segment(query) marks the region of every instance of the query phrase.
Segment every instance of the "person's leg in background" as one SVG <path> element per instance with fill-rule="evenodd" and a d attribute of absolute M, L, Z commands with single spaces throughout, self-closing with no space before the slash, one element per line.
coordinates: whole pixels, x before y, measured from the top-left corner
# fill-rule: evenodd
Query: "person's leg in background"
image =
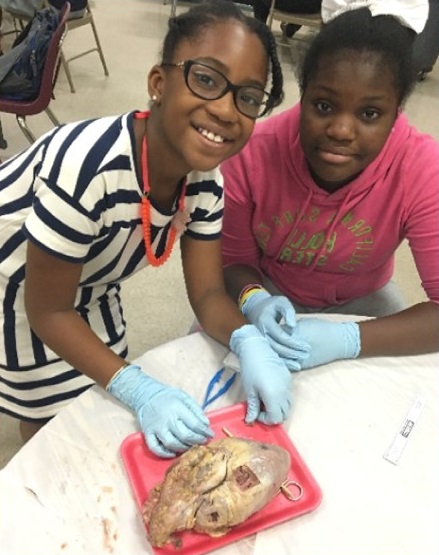
<path fill-rule="evenodd" d="M 253 9 L 254 17 L 259 20 L 265 23 L 268 17 L 271 3 L 265 0 L 229 0 L 239 4 L 243 4 L 247 6 L 251 6 Z"/>
<path fill-rule="evenodd" d="M 277 9 L 290 13 L 297 13 L 310 14 L 320 12 L 322 0 L 276 0 L 275 5 Z M 237 3 L 245 4 L 253 7 L 254 17 L 262 22 L 266 23 L 269 15 L 271 4 L 271 0 L 231 0 Z M 286 36 L 292 36 L 301 26 L 290 24 L 285 25 L 286 33 L 291 33 Z"/>
<path fill-rule="evenodd" d="M 78 19 L 82 18 L 86 11 L 87 0 L 68 0 L 71 6 L 71 10 L 68 19 Z M 67 0 L 48 0 L 48 4 L 53 8 L 59 12 L 60 12 Z"/>
<path fill-rule="evenodd" d="M 319 13 L 321 9 L 322 0 L 276 0 L 275 7 L 281 11 L 284 11 L 290 13 L 297 13 L 310 14 Z M 281 23 L 281 30 L 285 37 L 291 38 L 302 26 L 289 23 Z M 261 0 L 268 3 L 268 9 L 270 8 L 271 0 Z"/>
<path fill-rule="evenodd" d="M 270 9 L 271 3 L 269 0 L 250 0 L 250 5 L 253 5 L 254 17 L 257 19 L 265 23 L 267 22 L 268 17 Z"/>
<path fill-rule="evenodd" d="M 3 22 L 3 15 L 2 8 L 0 8 L 0 57 L 3 53 L 1 45 L 2 26 Z"/>

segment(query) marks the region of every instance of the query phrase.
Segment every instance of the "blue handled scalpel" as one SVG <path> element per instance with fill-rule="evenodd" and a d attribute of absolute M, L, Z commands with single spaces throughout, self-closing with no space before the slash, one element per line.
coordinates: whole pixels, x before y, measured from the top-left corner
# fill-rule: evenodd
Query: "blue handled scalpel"
<path fill-rule="evenodd" d="M 202 406 L 203 410 L 209 405 L 228 391 L 234 382 L 236 375 L 235 371 L 227 380 L 222 387 L 220 387 L 216 393 L 211 396 L 212 393 L 215 387 L 220 381 L 225 370 L 224 366 L 214 374 L 207 387 L 206 392 Z"/>

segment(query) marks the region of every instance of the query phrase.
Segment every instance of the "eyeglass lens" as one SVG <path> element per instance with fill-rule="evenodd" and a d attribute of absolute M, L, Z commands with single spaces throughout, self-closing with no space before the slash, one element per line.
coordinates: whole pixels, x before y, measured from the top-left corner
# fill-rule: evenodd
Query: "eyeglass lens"
<path fill-rule="evenodd" d="M 237 108 L 242 114 L 252 118 L 256 118 L 264 112 L 266 103 L 268 99 L 267 93 L 261 88 L 253 86 L 233 86 L 222 73 L 213 68 L 202 64 L 192 63 L 186 71 L 186 82 L 189 89 L 198 96 L 207 100 L 215 100 L 220 98 L 230 90 L 233 90 L 234 100 Z"/>

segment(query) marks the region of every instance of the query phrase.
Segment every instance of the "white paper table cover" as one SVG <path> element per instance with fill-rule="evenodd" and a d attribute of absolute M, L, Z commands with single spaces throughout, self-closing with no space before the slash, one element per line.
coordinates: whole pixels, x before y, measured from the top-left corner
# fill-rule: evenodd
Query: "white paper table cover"
<path fill-rule="evenodd" d="M 338 362 L 294 375 L 294 410 L 285 428 L 322 489 L 322 504 L 314 511 L 214 552 L 219 555 L 434 555 L 439 554 L 439 496 L 439 409 L 438 354 L 413 357 L 390 357 Z M 68 406 L 25 446 L 0 473 L 0 555 L 137 555 L 152 553 L 119 454 L 120 444 L 126 436 L 138 430 L 135 418 L 129 411 L 98 387 L 93 387 Z M 149 374 L 161 380 L 184 388 L 201 403 L 208 383 L 227 352 L 225 348 L 200 332 L 171 342 L 146 353 L 137 360 Z M 426 406 L 410 437 L 398 467 L 383 459 L 383 455 L 417 395 L 425 397 Z M 238 379 L 230 391 L 208 408 L 216 409 L 244 399 Z M 347 317 L 325 316 L 334 320 Z"/>

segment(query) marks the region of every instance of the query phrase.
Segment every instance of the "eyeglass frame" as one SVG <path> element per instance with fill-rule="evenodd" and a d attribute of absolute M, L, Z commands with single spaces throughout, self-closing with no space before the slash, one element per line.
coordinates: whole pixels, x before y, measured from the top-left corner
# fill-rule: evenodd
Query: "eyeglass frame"
<path fill-rule="evenodd" d="M 186 86 L 190 92 L 200 99 L 210 101 L 217 100 L 225 96 L 230 91 L 232 92 L 234 104 L 239 113 L 250 119 L 255 120 L 264 116 L 271 109 L 270 102 L 271 95 L 264 88 L 260 88 L 254 85 L 235 85 L 220 71 L 206 63 L 197 60 L 190 59 L 179 62 L 163 62 L 159 65 L 162 67 L 180 67 L 183 71 Z M 192 89 L 189 85 L 189 76 L 190 70 L 193 65 L 199 65 L 216 72 L 223 78 L 226 83 L 226 87 L 217 98 L 206 98 L 195 92 Z M 236 95 L 241 88 L 254 88 L 263 92 L 267 97 L 264 110 L 261 113 L 254 117 L 251 116 L 242 112 L 238 106 Z M 262 106 L 265 103 L 261 103 Z"/>

